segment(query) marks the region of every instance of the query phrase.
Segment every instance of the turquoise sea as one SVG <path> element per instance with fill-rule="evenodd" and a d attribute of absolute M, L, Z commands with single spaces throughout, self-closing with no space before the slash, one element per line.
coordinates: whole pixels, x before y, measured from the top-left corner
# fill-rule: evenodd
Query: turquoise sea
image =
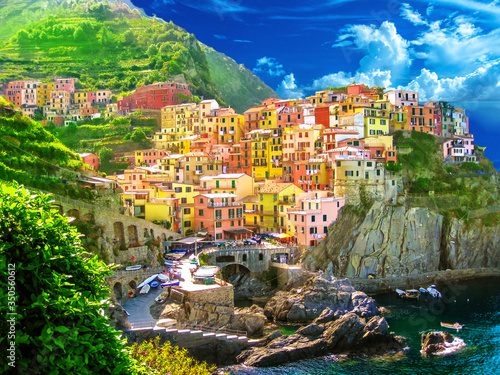
<path fill-rule="evenodd" d="M 451 284 L 437 284 L 438 289 L 442 291 L 443 297 L 442 301 L 422 298 L 418 301 L 412 302 L 399 299 L 393 294 L 374 295 L 378 304 L 387 308 L 389 312 L 385 315 L 392 331 L 407 338 L 408 350 L 405 355 L 398 357 L 387 357 L 365 358 L 346 356 L 331 356 L 293 363 L 275 368 L 252 368 L 232 367 L 229 372 L 234 375 L 276 375 L 280 374 L 301 375 L 311 374 L 332 375 L 365 374 L 376 375 L 389 374 L 393 375 L 406 374 L 472 374 L 476 375 L 489 374 L 500 374 L 500 278 L 484 278 Z M 421 333 L 436 330 L 444 330 L 440 326 L 440 321 L 451 323 L 458 322 L 467 326 L 457 334 L 454 330 L 450 332 L 465 341 L 466 347 L 458 352 L 445 357 L 424 358 L 420 353 Z"/>

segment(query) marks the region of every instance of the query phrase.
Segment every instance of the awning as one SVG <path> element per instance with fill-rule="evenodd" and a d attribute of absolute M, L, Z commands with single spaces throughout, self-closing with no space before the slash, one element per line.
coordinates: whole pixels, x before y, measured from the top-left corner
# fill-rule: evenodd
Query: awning
<path fill-rule="evenodd" d="M 225 232 L 233 234 L 243 234 L 252 233 L 254 232 L 245 228 L 239 228 L 237 229 L 224 229 L 224 233 Z"/>

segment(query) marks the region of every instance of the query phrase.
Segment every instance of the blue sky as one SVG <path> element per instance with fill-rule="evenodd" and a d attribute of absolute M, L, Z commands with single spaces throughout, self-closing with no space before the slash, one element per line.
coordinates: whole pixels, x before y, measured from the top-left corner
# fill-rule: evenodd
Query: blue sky
<path fill-rule="evenodd" d="M 496 101 L 500 92 L 500 7 L 499 0 L 486 1 L 466 0 L 413 1 L 407 2 L 394 0 L 384 1 L 325 0 L 319 3 L 290 0 L 256 1 L 234 0 L 166 0 L 158 1 L 132 0 L 133 4 L 146 12 L 174 23 L 195 34 L 198 40 L 226 54 L 253 71 L 284 98 L 304 96 L 329 86 L 343 86 L 353 81 L 390 88 L 402 87 L 420 91 L 423 99 L 438 99 L 454 101 Z"/>

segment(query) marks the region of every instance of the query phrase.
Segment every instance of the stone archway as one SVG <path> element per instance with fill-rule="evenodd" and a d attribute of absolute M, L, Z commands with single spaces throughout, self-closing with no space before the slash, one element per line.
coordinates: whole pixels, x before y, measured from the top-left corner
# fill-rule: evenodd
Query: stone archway
<path fill-rule="evenodd" d="M 138 242 L 138 238 L 137 227 L 134 225 L 129 225 L 127 229 L 128 235 L 128 239 L 129 243 L 136 243 Z"/>
<path fill-rule="evenodd" d="M 83 216 L 83 220 L 88 222 L 93 223 L 95 222 L 95 217 L 93 213 L 91 212 L 88 213 Z"/>
<path fill-rule="evenodd" d="M 138 291 L 137 290 L 137 282 L 135 280 L 131 280 L 128 285 L 129 287 L 129 296 L 132 291 L 133 295 L 136 295 Z"/>
<path fill-rule="evenodd" d="M 113 287 L 113 291 L 117 299 L 121 304 L 121 302 L 123 298 L 123 294 L 122 285 L 120 282 L 116 282 Z"/>
<path fill-rule="evenodd" d="M 67 216 L 72 217 L 76 219 L 80 220 L 80 211 L 76 209 L 71 209 L 67 211 Z"/>
<path fill-rule="evenodd" d="M 124 231 L 124 227 L 122 222 L 116 222 L 113 224 L 114 232 L 114 236 L 116 244 L 116 245 L 120 246 L 125 244 L 125 238 Z"/>
<path fill-rule="evenodd" d="M 221 272 L 223 279 L 227 281 L 232 275 L 236 274 L 243 275 L 247 275 L 251 274 L 251 270 L 243 265 L 241 264 L 235 263 L 231 263 L 233 264 L 224 265 L 226 266 L 222 267 Z"/>

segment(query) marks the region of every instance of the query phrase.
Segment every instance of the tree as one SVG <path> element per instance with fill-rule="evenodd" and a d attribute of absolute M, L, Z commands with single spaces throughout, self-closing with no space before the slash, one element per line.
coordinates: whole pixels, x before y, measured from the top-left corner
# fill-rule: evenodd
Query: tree
<path fill-rule="evenodd" d="M 145 133 L 142 129 L 135 129 L 133 133 L 130 138 L 133 142 L 141 142 L 147 140 L 147 137 Z"/>
<path fill-rule="evenodd" d="M 93 374 L 120 374 L 132 372 L 132 362 L 117 331 L 108 325 L 108 319 L 102 312 L 107 307 L 106 296 L 109 290 L 103 287 L 105 276 L 110 274 L 110 268 L 93 255 L 85 252 L 80 243 L 80 236 L 70 224 L 68 217 L 62 216 L 51 206 L 51 196 L 35 194 L 16 184 L 12 187 L 1 187 L 0 192 L 0 256 L 4 265 L 9 264 L 9 285 L 6 277 L 2 277 L 0 292 L 0 313 L 6 318 L 8 312 L 15 312 L 15 358 L 16 373 Z M 2 318 L 0 325 L 2 332 L 10 332 L 11 323 Z M 11 341 L 4 339 L 1 344 L 3 353 L 8 352 L 6 347 Z M 12 369 L 2 360 L 1 372 L 5 373 Z"/>
<path fill-rule="evenodd" d="M 99 157 L 100 163 L 106 163 L 110 161 L 114 156 L 114 151 L 106 147 L 102 147 L 99 151 Z"/>

